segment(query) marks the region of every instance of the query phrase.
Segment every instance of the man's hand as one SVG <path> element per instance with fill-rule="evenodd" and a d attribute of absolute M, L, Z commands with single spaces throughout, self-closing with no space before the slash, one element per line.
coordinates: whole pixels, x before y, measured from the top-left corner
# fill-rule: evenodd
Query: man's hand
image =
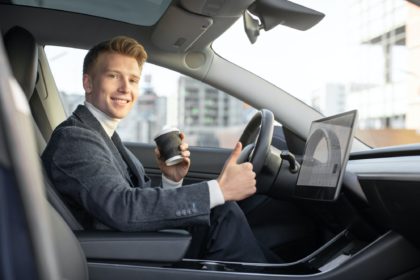
<path fill-rule="evenodd" d="M 181 131 L 180 136 L 182 142 L 179 148 L 181 152 L 182 158 L 183 156 L 183 161 L 175 165 L 171 166 L 167 166 L 164 161 L 161 157 L 158 148 L 155 148 L 155 153 L 157 160 L 158 165 L 162 173 L 169 179 L 173 181 L 177 182 L 184 178 L 188 172 L 190 165 L 190 152 L 188 149 L 188 144 L 183 142 L 185 136 Z"/>
<path fill-rule="evenodd" d="M 250 196 L 256 192 L 256 181 L 255 179 L 256 175 L 252 169 L 253 167 L 251 163 L 247 162 L 241 164 L 237 164 L 237 160 L 241 152 L 242 148 L 242 144 L 238 142 L 230 156 L 226 162 L 222 171 L 217 180 L 223 194 L 225 201 L 236 201 L 244 199 Z"/>

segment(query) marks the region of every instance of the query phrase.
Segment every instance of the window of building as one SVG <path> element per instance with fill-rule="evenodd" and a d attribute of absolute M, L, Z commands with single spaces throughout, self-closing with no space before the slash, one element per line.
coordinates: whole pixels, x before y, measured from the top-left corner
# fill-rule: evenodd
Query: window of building
<path fill-rule="evenodd" d="M 147 143 L 153 143 L 154 136 L 165 127 L 178 127 L 185 133 L 187 142 L 193 146 L 232 148 L 238 139 L 248 121 L 255 111 L 255 109 L 235 98 L 221 91 L 199 81 L 167 69 L 146 63 L 143 69 L 140 85 L 140 92 L 137 102 L 128 116 L 119 124 L 118 131 L 123 141 Z M 82 85 L 82 69 L 83 59 L 86 54 L 86 50 L 68 48 L 52 46 L 45 47 L 48 60 L 58 88 L 66 114 L 70 115 L 78 105 L 84 103 L 84 91 Z"/>

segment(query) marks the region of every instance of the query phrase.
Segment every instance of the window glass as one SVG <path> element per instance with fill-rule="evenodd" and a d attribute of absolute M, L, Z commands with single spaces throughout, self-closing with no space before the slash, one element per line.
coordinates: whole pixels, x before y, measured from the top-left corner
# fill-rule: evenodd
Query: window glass
<path fill-rule="evenodd" d="M 384 0 L 292 0 L 292 2 L 323 12 L 325 16 L 318 24 L 304 32 L 280 25 L 266 32 L 262 27 L 260 36 L 254 44 L 250 43 L 244 31 L 243 20 L 239 20 L 211 45 L 219 55 L 273 83 L 327 116 L 354 109 L 358 110 L 358 129 L 356 136 L 371 147 L 380 147 L 416 143 L 420 142 L 420 35 L 418 29 L 420 22 L 420 7 L 413 3 L 418 1 Z"/>
<path fill-rule="evenodd" d="M 190 145 L 197 146 L 232 148 L 238 139 L 245 126 L 256 110 L 243 102 L 219 90 L 194 79 L 161 67 L 146 63 L 143 69 L 140 85 L 140 93 L 137 101 L 130 113 L 118 126 L 118 132 L 123 140 L 131 142 L 153 143 L 153 137 L 165 127 L 178 127 L 186 134 L 186 140 Z M 78 105 L 84 103 L 84 91 L 82 85 L 82 69 L 83 59 L 87 51 L 78 49 L 50 46 L 46 46 L 45 50 L 67 115 L 71 114 Z"/>

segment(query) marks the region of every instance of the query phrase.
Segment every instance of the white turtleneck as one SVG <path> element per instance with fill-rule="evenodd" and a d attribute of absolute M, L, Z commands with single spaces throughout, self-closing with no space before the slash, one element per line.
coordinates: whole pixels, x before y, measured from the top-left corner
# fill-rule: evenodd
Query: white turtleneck
<path fill-rule="evenodd" d="M 85 101 L 84 105 L 94 116 L 99 122 L 109 137 L 111 138 L 115 131 L 121 119 L 113 118 L 110 117 L 103 112 L 87 101 Z M 208 182 L 210 201 L 210 208 L 220 205 L 225 203 L 224 197 L 217 180 L 210 180 Z M 183 182 L 183 178 L 178 182 L 173 181 L 168 178 L 162 173 L 162 188 L 168 188 L 181 187 Z"/>
<path fill-rule="evenodd" d="M 106 114 L 87 101 L 86 100 L 84 104 L 87 108 L 94 116 L 99 122 L 109 137 L 111 138 L 117 127 L 121 119 L 113 118 L 110 117 Z"/>

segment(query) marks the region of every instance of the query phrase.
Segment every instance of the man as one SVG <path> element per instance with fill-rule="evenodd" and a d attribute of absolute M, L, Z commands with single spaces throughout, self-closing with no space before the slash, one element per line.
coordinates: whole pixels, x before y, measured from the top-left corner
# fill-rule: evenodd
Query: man
<path fill-rule="evenodd" d="M 187 228 L 192 232 L 193 239 L 187 257 L 232 261 L 265 262 L 266 260 L 241 210 L 234 201 L 241 200 L 255 193 L 255 174 L 250 163 L 237 164 L 236 161 L 242 148 L 240 142 L 236 145 L 217 180 L 182 186 L 182 180 L 186 175 L 190 166 L 190 154 L 187 144 L 183 142 L 180 146 L 183 161 L 175 166 L 166 166 L 159 156 L 159 151 L 155 151 L 162 174 L 162 186 L 153 187 L 141 164 L 129 150 L 125 148 L 115 130 L 118 124 L 131 110 L 138 96 L 141 69 L 148 55 L 136 40 L 126 37 L 117 37 L 101 43 L 92 48 L 85 57 L 83 69 L 83 84 L 86 100 L 84 106 L 80 105 L 70 117 L 56 128 L 42 156 L 43 162 L 49 176 L 78 219 L 87 228 L 105 229 L 110 228 L 125 231 L 152 231 L 171 228 Z"/>

